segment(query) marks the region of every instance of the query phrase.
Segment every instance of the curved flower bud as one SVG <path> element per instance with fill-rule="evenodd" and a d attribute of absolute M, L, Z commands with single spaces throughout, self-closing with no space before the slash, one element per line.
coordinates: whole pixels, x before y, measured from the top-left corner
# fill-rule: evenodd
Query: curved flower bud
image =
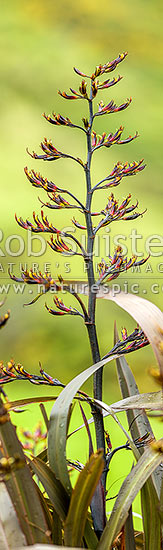
<path fill-rule="evenodd" d="M 85 129 L 87 130 L 89 126 L 89 123 L 87 118 L 83 117 L 82 119 Z"/>
<path fill-rule="evenodd" d="M 92 84 L 92 97 L 95 98 L 97 94 L 98 90 L 98 87 L 96 81 L 93 81 Z"/>
<path fill-rule="evenodd" d="M 50 313 L 53 315 L 63 315 L 67 314 L 72 315 L 78 315 L 82 317 L 84 316 L 75 308 L 65 306 L 65 305 L 62 300 L 56 297 L 55 299 L 54 297 L 54 302 L 56 306 L 60 311 L 53 310 L 53 309 L 48 307 L 46 303 L 45 306 L 49 313 Z"/>
<path fill-rule="evenodd" d="M 80 76 L 86 77 L 89 78 L 89 76 L 82 72 L 78 69 L 74 67 L 73 68 L 74 72 Z"/>
<path fill-rule="evenodd" d="M 79 87 L 79 91 L 84 98 L 88 99 L 88 95 L 86 90 L 87 86 L 87 82 L 86 84 L 85 80 L 82 80 L 81 85 Z"/>
<path fill-rule="evenodd" d="M 142 159 L 139 162 L 135 161 L 134 161 L 131 163 L 126 162 L 125 164 L 122 164 L 119 162 L 115 165 L 111 175 L 125 176 L 130 175 L 139 171 L 143 170 L 145 167 L 145 165 L 142 165 L 142 163 L 144 159 Z"/>
<path fill-rule="evenodd" d="M 75 226 L 76 227 L 80 229 L 82 229 L 86 230 L 86 226 L 82 225 L 74 218 L 73 217 L 72 222 Z"/>

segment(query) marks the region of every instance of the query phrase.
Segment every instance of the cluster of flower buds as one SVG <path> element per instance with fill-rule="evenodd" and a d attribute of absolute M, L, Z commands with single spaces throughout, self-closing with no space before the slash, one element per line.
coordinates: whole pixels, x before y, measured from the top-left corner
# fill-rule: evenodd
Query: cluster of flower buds
<path fill-rule="evenodd" d="M 48 307 L 46 303 L 45 306 L 49 313 L 50 313 L 53 315 L 59 315 L 61 316 L 66 314 L 73 315 L 78 315 L 82 317 L 84 317 L 82 313 L 81 313 L 75 308 L 70 307 L 72 306 L 67 307 L 63 302 L 62 300 L 57 297 L 55 297 L 54 300 L 55 305 L 59 311 L 53 309 Z"/>
<path fill-rule="evenodd" d="M 70 208 L 68 209 L 75 208 L 80 208 L 76 206 L 71 204 L 67 201 L 59 194 L 55 192 L 50 195 L 48 192 L 48 196 L 52 202 L 53 202 L 56 204 L 52 204 L 48 202 L 44 203 L 41 199 L 39 199 L 42 205 L 47 207 L 51 209 L 57 209 Z"/>
<path fill-rule="evenodd" d="M 91 76 L 86 74 L 82 72 L 78 69 L 74 67 L 74 69 L 75 73 L 82 77 L 89 78 L 94 81 L 97 77 L 102 75 L 106 73 L 109 73 L 116 69 L 117 65 L 122 61 L 124 60 L 127 55 L 128 52 L 124 52 L 121 54 L 115 59 L 114 60 L 103 65 L 100 64 L 100 65 L 96 67 L 94 72 Z"/>
<path fill-rule="evenodd" d="M 21 273 L 21 277 L 16 277 L 15 275 L 10 272 L 9 273 L 11 279 L 17 282 L 21 282 L 29 284 L 35 284 L 39 285 L 42 289 L 40 293 L 36 295 L 34 299 L 30 302 L 27 304 L 23 304 L 26 305 L 31 305 L 35 303 L 39 298 L 50 290 L 57 292 L 61 290 L 61 286 L 52 278 L 50 274 L 46 273 L 42 274 L 40 271 L 37 273 L 33 272 L 33 270 L 27 271 L 29 270 L 22 270 Z"/>
<path fill-rule="evenodd" d="M 16 277 L 13 273 L 9 273 L 12 280 L 16 281 L 17 282 L 24 282 L 28 284 L 36 284 L 43 285 L 49 290 L 50 287 L 55 287 L 57 292 L 61 289 L 60 285 L 57 284 L 50 274 L 46 273 L 42 274 L 40 271 L 37 273 L 33 272 L 33 270 L 27 271 L 29 270 L 22 270 L 21 273 L 21 277 Z"/>
<path fill-rule="evenodd" d="M 44 138 L 44 141 L 40 143 L 41 148 L 44 153 L 43 155 L 39 155 L 33 151 L 31 154 L 27 149 L 28 154 L 33 158 L 36 159 L 46 160 L 49 161 L 56 160 L 60 158 L 65 156 L 64 153 L 61 152 L 56 149 L 52 143 L 52 141 L 47 139 L 48 138 Z"/>
<path fill-rule="evenodd" d="M 133 332 L 129 335 L 128 335 L 126 327 L 121 330 L 122 340 L 118 340 L 114 347 L 110 350 L 108 354 L 107 354 L 102 358 L 106 358 L 113 354 L 126 354 L 137 350 L 149 345 L 149 341 L 142 329 L 141 329 L 138 324 L 137 326 Z"/>
<path fill-rule="evenodd" d="M 94 114 L 96 115 L 93 116 L 98 116 L 104 114 L 108 114 L 118 112 L 123 110 L 127 108 L 131 102 L 132 100 L 132 98 L 128 98 L 127 101 L 118 106 L 117 106 L 112 99 L 109 103 L 110 104 L 104 105 L 103 101 L 100 101 L 99 106 L 98 112 Z"/>
<path fill-rule="evenodd" d="M 87 84 L 83 79 L 82 82 L 80 86 L 79 87 L 79 93 L 75 90 L 71 88 L 70 89 L 73 95 L 68 94 L 65 92 L 58 91 L 59 95 L 65 99 L 73 100 L 78 99 L 83 99 L 83 98 L 88 100 L 88 97 L 86 89 L 87 85 Z"/>
<path fill-rule="evenodd" d="M 0 481 L 7 481 L 10 477 L 12 473 L 13 472 L 25 466 L 25 458 L 24 460 L 18 455 L 20 454 L 16 454 L 12 457 L 2 457 L 0 460 Z"/>
<path fill-rule="evenodd" d="M 104 143 L 106 137 L 106 133 L 103 133 L 102 136 L 98 136 L 94 130 L 92 133 L 92 141 L 91 139 L 92 150 L 96 149 L 102 146 Z"/>
<path fill-rule="evenodd" d="M 108 79 L 102 83 L 99 83 L 97 80 L 97 86 L 98 90 L 99 90 L 107 89 L 118 83 L 122 78 L 123 77 L 119 75 L 118 77 L 114 77 L 112 80 Z"/>
<path fill-rule="evenodd" d="M 47 447 L 45 443 L 47 438 L 47 432 L 43 432 L 43 429 L 42 422 L 38 422 L 33 432 L 29 431 L 30 430 L 25 430 L 21 427 L 21 435 L 25 440 L 22 444 L 23 448 L 28 451 L 31 451 L 34 455 L 36 450 L 36 449 L 39 445 L 43 443 L 43 449 Z"/>
<path fill-rule="evenodd" d="M 29 171 L 27 167 L 26 168 L 25 166 L 24 171 L 28 179 L 32 184 L 33 186 L 38 188 L 42 188 L 48 192 L 54 192 L 58 190 L 58 187 L 52 182 L 47 180 L 49 179 L 45 178 L 44 178 L 38 173 L 33 170 Z"/>
<path fill-rule="evenodd" d="M 18 224 L 24 229 L 29 230 L 32 232 L 37 233 L 44 232 L 58 234 L 60 233 L 60 230 L 53 226 L 53 224 L 48 221 L 47 216 L 44 215 L 44 214 L 42 210 L 41 213 L 42 221 L 40 221 L 37 215 L 33 211 L 33 218 L 36 225 L 35 227 L 29 220 L 23 221 L 24 220 L 20 217 L 18 218 L 15 213 L 15 218 Z"/>
<path fill-rule="evenodd" d="M 64 386 L 58 379 L 54 378 L 49 375 L 41 368 L 40 369 L 40 375 L 38 375 L 32 374 L 26 371 L 22 365 L 18 364 L 16 365 L 12 359 L 11 361 L 7 363 L 7 366 L 4 365 L 3 362 L 0 362 L 0 384 L 5 384 L 11 382 L 15 380 L 22 380 L 27 381 L 27 380 L 31 383 L 37 385 L 49 385 L 54 386 L 65 387 Z"/>
<path fill-rule="evenodd" d="M 97 136 L 95 130 L 92 134 L 92 150 L 95 150 L 103 146 L 107 147 L 108 148 L 115 144 L 119 144 L 120 145 L 128 143 L 132 141 L 138 137 L 138 133 L 136 132 L 134 136 L 130 136 L 127 138 L 123 140 L 120 139 L 124 128 L 123 126 L 119 126 L 121 127 L 114 133 L 109 133 L 106 137 L 106 133 L 103 133 L 102 136 Z"/>
<path fill-rule="evenodd" d="M 98 184 L 97 183 L 93 189 L 104 189 L 110 187 L 119 185 L 123 177 L 131 176 L 136 174 L 144 169 L 146 165 L 142 164 L 144 159 L 142 159 L 138 162 L 134 161 L 131 163 L 125 162 L 124 164 L 119 162 L 115 165 L 111 173 L 103 180 Z M 109 183 L 104 183 L 104 185 L 100 185 L 104 182 L 108 182 Z"/>
<path fill-rule="evenodd" d="M 137 212 L 131 213 L 137 208 L 138 204 L 138 200 L 135 205 L 127 206 L 130 202 L 131 198 L 131 194 L 130 194 L 124 199 L 120 205 L 119 205 L 117 200 L 114 198 L 114 194 L 112 192 L 109 198 L 108 197 L 108 202 L 104 210 L 100 211 L 105 217 L 100 221 L 98 225 L 94 230 L 95 234 L 101 227 L 104 227 L 108 225 L 112 222 L 114 221 L 123 220 L 127 221 L 135 219 L 141 216 L 145 213 L 146 210 L 140 213 Z M 98 214 L 97 212 L 96 215 Z"/>
<path fill-rule="evenodd" d="M 58 114 L 57 114 L 53 112 L 52 115 L 45 115 L 47 114 L 43 113 L 44 118 L 49 122 L 54 125 L 58 125 L 67 126 L 73 127 L 73 123 L 71 121 L 68 117 L 63 117 L 62 115 Z"/>
<path fill-rule="evenodd" d="M 107 63 L 104 65 L 100 65 L 96 67 L 95 71 L 92 75 L 88 75 L 84 73 L 78 69 L 74 67 L 75 73 L 83 78 L 81 83 L 79 87 L 79 92 L 71 88 L 70 89 L 71 94 L 64 92 L 58 91 L 59 95 L 65 99 L 72 100 L 79 99 L 83 99 L 89 100 L 87 92 L 87 84 L 85 78 L 91 79 L 92 100 L 94 99 L 99 89 L 105 89 L 109 88 L 114 85 L 120 81 L 122 77 L 120 76 L 113 78 L 112 80 L 108 79 L 102 83 L 97 80 L 98 77 L 103 75 L 103 74 L 112 72 L 123 59 L 125 59 L 127 52 L 123 52 L 125 53 L 120 54 L 117 58 L 112 61 Z M 67 124 L 67 122 L 62 122 L 61 120 L 61 124 Z M 68 118 L 68 125 L 71 125 L 71 121 L 70 124 Z M 49 117 L 45 116 L 49 121 Z M 53 117 L 56 117 L 55 113 Z M 117 110 L 122 110 L 121 108 Z"/>
<path fill-rule="evenodd" d="M 106 138 L 104 144 L 106 147 L 110 147 L 111 145 L 116 144 L 120 145 L 128 143 L 132 141 L 138 137 L 138 133 L 136 132 L 134 136 L 131 136 L 131 134 L 128 138 L 121 140 L 120 138 L 124 128 L 121 126 L 114 134 L 110 133 Z"/>
<path fill-rule="evenodd" d="M 121 273 L 125 272 L 130 268 L 133 266 L 138 266 L 142 265 L 148 260 L 149 256 L 148 257 L 138 261 L 136 256 L 134 256 L 128 260 L 126 256 L 125 258 L 122 253 L 122 247 L 118 246 L 115 251 L 113 257 L 109 256 L 110 262 L 110 264 L 106 263 L 104 259 L 98 264 L 99 276 L 99 283 L 103 282 L 103 280 L 107 278 L 107 281 L 110 281 L 118 277 Z"/>

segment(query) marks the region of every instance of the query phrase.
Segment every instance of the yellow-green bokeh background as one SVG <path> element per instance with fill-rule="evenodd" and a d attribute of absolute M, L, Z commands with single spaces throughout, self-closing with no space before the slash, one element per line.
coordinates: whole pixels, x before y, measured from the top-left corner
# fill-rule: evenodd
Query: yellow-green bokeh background
<path fill-rule="evenodd" d="M 107 92 L 101 92 L 102 99 L 106 101 L 113 98 L 119 103 L 132 95 L 134 101 L 126 111 L 98 119 L 96 127 L 98 132 L 111 131 L 125 124 L 124 136 L 140 131 L 139 139 L 130 144 L 98 152 L 93 163 L 93 178 L 95 182 L 104 177 L 118 160 L 127 161 L 138 160 L 144 157 L 147 164 L 146 170 L 134 178 L 126 178 L 115 191 L 115 197 L 123 198 L 131 191 L 134 201 L 139 198 L 141 211 L 147 208 L 147 215 L 136 222 L 126 224 L 121 222 L 111 231 L 129 235 L 133 226 L 143 235 L 139 251 L 144 249 L 144 242 L 150 234 L 162 234 L 162 127 L 163 111 L 161 98 L 163 45 L 162 40 L 162 2 L 158 0 L 139 0 L 135 3 L 125 0 L 103 0 L 102 4 L 94 0 L 78 2 L 74 0 L 56 2 L 51 0 L 0 0 L 1 85 L 0 102 L 1 128 L 1 227 L 4 237 L 0 247 L 4 250 L 5 239 L 11 234 L 20 234 L 26 240 L 26 234 L 17 227 L 14 218 L 14 213 L 31 219 L 33 210 L 40 211 L 36 190 L 30 186 L 23 173 L 23 167 L 35 168 L 62 187 L 68 187 L 84 200 L 85 190 L 82 170 L 71 161 L 63 160 L 53 163 L 34 161 L 27 156 L 26 145 L 38 152 L 41 139 L 45 136 L 50 137 L 58 148 L 85 158 L 84 134 L 72 129 L 51 126 L 40 116 L 45 110 L 47 114 L 53 110 L 69 117 L 76 122 L 86 115 L 87 105 L 83 102 L 67 102 L 57 95 L 58 88 L 67 91 L 70 86 L 77 87 L 81 79 L 71 71 L 74 65 L 89 73 L 98 64 L 114 59 L 121 51 L 129 50 L 129 55 L 113 74 L 122 74 L 124 78 L 119 85 Z M 1 334 L 1 357 L 5 362 L 12 357 L 32 372 L 38 372 L 38 360 L 46 370 L 66 383 L 76 374 L 92 363 L 85 329 L 80 319 L 67 318 L 59 319 L 48 315 L 43 306 L 44 299 L 29 308 L 23 308 L 23 303 L 30 299 L 29 286 L 25 294 L 16 296 L 11 291 L 7 296 L 6 307 L 11 309 L 11 319 Z M 113 344 L 113 322 L 116 317 L 119 329 L 124 325 L 133 330 L 134 322 L 114 305 L 106 303 L 97 303 L 97 322 L 101 353 L 105 353 Z M 155 362 L 151 349 L 147 348 L 129 358 L 141 391 L 156 390 L 154 382 L 150 380 L 146 370 Z M 139 279 L 140 295 L 145 287 L 147 291 L 146 297 L 161 307 L 163 300 L 161 291 L 157 294 L 152 293 L 151 286 L 154 282 L 162 283 L 161 275 L 158 271 L 158 263 L 163 260 L 159 258 L 151 258 L 153 273 L 136 277 L 129 272 L 128 278 L 129 284 Z M 114 365 L 105 368 L 104 400 L 110 403 L 120 398 Z M 34 387 L 17 383 L 7 387 L 9 398 L 39 394 Z M 64 261 L 48 249 L 46 258 L 41 259 L 40 269 L 45 261 L 51 262 L 53 275 L 64 272 Z M 49 209 L 47 217 L 60 227 L 69 224 L 69 213 L 53 213 Z M 0 274 L 1 282 L 8 283 L 7 267 L 10 260 L 16 263 L 14 271 L 18 275 L 18 262 L 26 260 L 25 256 L 14 260 L 7 256 L 1 258 L 5 272 Z M 32 407 L 29 412 L 19 416 L 19 424 L 34 423 L 40 413 L 38 407 Z M 87 451 L 83 449 L 83 433 L 74 443 L 73 451 L 76 459 L 86 459 Z M 83 277 L 81 261 L 71 259 L 71 277 Z M 95 196 L 94 207 L 104 206 L 108 194 L 106 190 Z M 112 433 L 112 439 L 123 440 L 108 420 L 108 426 Z M 117 479 L 121 462 L 117 457 L 112 479 Z M 161 424 L 155 421 L 156 434 L 161 434 Z M 35 259 L 31 257 L 28 261 L 28 268 Z M 40 190 L 40 197 L 45 201 L 45 195 Z M 42 393 L 51 394 L 50 388 Z M 50 306 L 52 301 L 48 296 L 47 301 Z M 86 386 L 91 392 L 91 382 Z M 56 262 L 61 263 L 57 271 Z"/>

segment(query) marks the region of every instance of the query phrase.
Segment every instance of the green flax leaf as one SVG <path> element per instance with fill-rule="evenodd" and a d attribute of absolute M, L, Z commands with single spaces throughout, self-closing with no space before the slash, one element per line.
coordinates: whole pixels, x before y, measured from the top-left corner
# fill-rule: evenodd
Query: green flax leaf
<path fill-rule="evenodd" d="M 84 468 L 80 473 L 76 484 L 71 497 L 69 509 L 65 524 L 64 535 L 65 544 L 68 546 L 80 546 L 82 542 L 82 538 L 84 534 L 85 523 L 86 523 L 88 507 L 90 503 L 96 487 L 101 476 L 104 467 L 103 450 L 98 450 L 96 453 L 92 454 L 89 460 L 86 464 Z"/>
<path fill-rule="evenodd" d="M 132 395 L 131 397 L 126 397 L 126 398 L 114 403 L 110 405 L 113 411 L 117 412 L 121 412 L 130 410 L 137 409 L 137 413 L 135 413 L 136 417 L 138 414 L 138 410 L 142 411 L 142 409 L 146 409 L 159 410 L 163 409 L 163 396 L 161 391 L 157 392 L 152 392 L 141 394 Z M 149 429 L 148 431 L 153 435 L 153 431 Z M 144 435 L 145 431 L 144 431 L 142 435 Z"/>
<path fill-rule="evenodd" d="M 155 490 L 151 475 L 144 485 L 141 490 L 141 497 L 142 513 L 144 530 L 145 546 L 145 550 L 160 550 L 161 546 L 161 525 L 160 518 L 158 513 L 159 505 L 159 500 Z M 155 472 L 154 470 L 153 476 Z"/>
<path fill-rule="evenodd" d="M 120 531 L 122 527 L 125 523 L 127 518 L 130 507 L 138 492 L 140 491 L 144 484 L 158 465 L 162 462 L 162 454 L 160 451 L 156 452 L 151 448 L 148 448 L 140 458 L 130 473 L 126 478 L 122 485 L 117 498 L 112 512 L 109 520 L 104 530 L 103 534 L 97 547 L 97 550 L 111 550 L 112 545 L 113 541 Z M 155 550 L 160 550 L 160 547 L 155 547 Z"/>
<path fill-rule="evenodd" d="M 116 358 L 117 374 L 123 400 L 131 396 L 140 396 L 139 390 L 137 385 L 133 374 L 124 356 Z M 139 437 L 143 437 L 146 432 L 150 432 L 150 433 L 153 438 L 153 434 L 151 426 L 147 416 L 143 410 L 142 411 L 140 416 L 137 409 L 128 409 L 126 415 L 127 413 L 128 424 L 133 440 Z M 161 399 L 161 392 L 151 394 L 147 394 L 147 400 L 151 400 L 148 398 L 154 398 L 154 394 L 156 397 L 156 401 L 160 397 Z M 118 341 L 119 337 L 115 322 L 114 333 L 114 344 Z M 142 454 L 143 450 L 139 453 Z M 153 402 L 152 407 L 153 409 Z"/>
<path fill-rule="evenodd" d="M 128 422 L 129 427 L 133 440 L 143 437 L 148 431 L 150 435 L 154 439 L 154 435 L 148 418 L 145 412 L 144 408 L 148 409 L 147 403 L 151 405 L 152 410 L 159 405 L 160 400 L 160 409 L 163 405 L 163 396 L 161 391 L 159 392 L 146 394 L 147 401 L 146 405 L 142 403 L 143 408 L 138 415 L 138 409 L 129 409 L 126 411 Z M 116 359 L 117 371 L 122 397 L 125 398 L 135 395 L 136 394 L 140 400 L 139 390 L 132 372 L 127 362 L 125 357 L 120 357 Z M 152 479 L 158 496 L 160 495 L 160 490 L 162 479 L 162 470 L 160 464 L 152 475 Z M 116 343 L 119 338 L 115 323 L 114 332 L 114 343 Z M 144 449 L 142 446 L 139 450 L 140 455 L 144 453 Z"/>
<path fill-rule="evenodd" d="M 100 298 L 110 300 L 114 302 L 123 309 L 131 315 L 136 321 L 140 325 L 152 346 L 154 352 L 160 368 L 160 372 L 163 377 L 163 355 L 162 351 L 163 347 L 163 314 L 159 308 L 154 304 L 150 301 L 133 294 L 128 293 L 120 292 L 115 296 L 112 292 L 110 288 L 102 285 L 100 285 L 97 294 L 97 298 Z M 88 286 L 77 282 L 73 281 L 73 283 L 76 287 L 79 294 L 88 295 Z"/>
<path fill-rule="evenodd" d="M 36 542 L 49 543 L 49 531 L 44 512 L 40 500 L 35 483 L 33 479 L 20 442 L 17 437 L 15 428 L 10 421 L 9 415 L 4 415 L 5 407 L 0 398 L 1 413 L 0 436 L 2 448 L 5 456 L 11 457 L 17 455 L 24 464 L 22 468 L 12 472 L 9 479 L 5 483 L 12 502 L 14 504 L 21 528 L 28 544 L 33 544 Z M 5 421 L 2 423 L 2 418 Z"/>
<path fill-rule="evenodd" d="M 101 367 L 116 358 L 116 356 L 112 356 L 95 364 L 84 371 L 77 376 L 63 389 L 53 406 L 50 417 L 48 440 L 48 449 L 49 463 L 52 470 L 54 471 L 56 478 L 60 480 L 60 481 L 70 495 L 72 490 L 66 463 L 66 447 L 67 425 L 68 416 L 71 403 L 75 395 L 85 381 Z"/>
<path fill-rule="evenodd" d="M 127 519 L 126 520 L 124 528 L 125 542 L 125 550 L 136 550 L 135 540 L 134 533 L 133 521 L 132 510 L 132 505 L 129 510 Z"/>
<path fill-rule="evenodd" d="M 65 521 L 68 510 L 69 504 L 69 498 L 64 488 L 61 484 L 59 480 L 57 480 L 53 471 L 43 461 L 36 457 L 32 457 L 34 459 L 30 460 L 30 465 L 33 471 L 38 477 L 42 484 L 49 498 L 53 505 L 55 510 L 62 521 Z"/>
<path fill-rule="evenodd" d="M 10 410 L 21 407 L 25 405 L 38 403 L 42 403 L 51 401 L 55 401 L 56 398 L 57 400 L 57 396 L 35 396 L 37 397 L 25 398 L 21 399 L 12 401 L 10 401 Z"/>

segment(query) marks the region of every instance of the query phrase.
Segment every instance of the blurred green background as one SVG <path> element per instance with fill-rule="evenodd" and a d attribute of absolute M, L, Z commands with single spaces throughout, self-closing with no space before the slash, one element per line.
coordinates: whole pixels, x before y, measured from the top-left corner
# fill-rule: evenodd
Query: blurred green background
<path fill-rule="evenodd" d="M 39 171 L 62 187 L 67 187 L 84 200 L 85 194 L 85 184 L 82 171 L 78 165 L 65 159 L 50 164 L 32 160 L 26 153 L 26 147 L 39 153 L 39 144 L 44 136 L 51 138 L 58 149 L 85 158 L 84 134 L 70 128 L 54 127 L 46 122 L 41 116 L 44 111 L 48 114 L 53 110 L 69 117 L 77 124 L 87 113 L 87 102 L 67 102 L 56 93 L 58 89 L 68 91 L 70 86 L 77 89 L 81 80 L 72 70 L 73 65 L 90 74 L 97 65 L 112 60 L 120 53 L 127 50 L 130 54 L 113 75 L 121 74 L 125 78 L 110 91 L 102 91 L 95 104 L 102 98 L 106 103 L 113 98 L 120 103 L 132 96 L 133 102 L 126 111 L 97 119 L 96 126 L 97 133 L 115 131 L 121 124 L 125 126 L 124 138 L 138 130 L 140 137 L 131 144 L 98 151 L 93 162 L 93 183 L 106 176 L 118 160 L 125 161 L 140 160 L 143 156 L 147 165 L 145 171 L 135 177 L 124 179 L 115 191 L 116 198 L 123 199 L 131 191 L 133 201 L 139 200 L 140 211 L 147 209 L 146 215 L 135 222 L 121 223 L 112 228 L 111 241 L 117 232 L 129 237 L 131 229 L 135 228 L 143 237 L 137 248 L 146 255 L 145 242 L 149 235 L 162 235 L 162 153 L 161 149 L 163 110 L 161 98 L 163 45 L 162 38 L 162 14 L 163 8 L 161 0 L 137 0 L 136 4 L 126 0 L 104 1 L 101 5 L 95 0 L 77 2 L 73 0 L 56 2 L 51 0 L 0 0 L 1 85 L 0 102 L 1 128 L 1 231 L 1 259 L 0 284 L 8 284 L 8 262 L 14 262 L 14 274 L 19 275 L 19 263 L 27 261 L 29 269 L 36 257 L 27 258 L 26 252 L 19 258 L 6 255 L 5 244 L 7 237 L 12 234 L 21 235 L 27 242 L 27 234 L 16 225 L 13 214 L 32 220 L 32 211 L 40 212 L 37 192 L 24 177 L 23 169 L 25 165 Z M 5 362 L 12 357 L 31 372 L 38 372 L 38 360 L 46 370 L 66 383 L 79 372 L 92 363 L 86 332 L 81 320 L 65 317 L 60 319 L 50 316 L 44 308 L 44 298 L 29 308 L 23 308 L 23 304 L 31 299 L 28 286 L 24 294 L 15 295 L 11 289 L 7 296 L 5 308 L 11 308 L 11 318 L 1 335 L 1 358 Z M 98 302 L 97 308 L 97 323 L 101 354 L 105 354 L 113 345 L 113 322 L 116 317 L 118 327 L 127 326 L 128 330 L 133 330 L 135 323 L 129 316 L 112 304 Z M 162 261 L 162 256 L 150 258 L 150 268 L 147 274 L 144 270 L 136 276 L 130 272 L 120 280 L 121 286 L 128 279 L 130 291 L 132 283 L 139 281 L 141 295 L 146 291 L 145 297 L 162 307 L 162 276 L 158 266 Z M 158 389 L 146 371 L 155 361 L 150 347 L 131 355 L 129 361 L 142 392 Z M 104 400 L 110 403 L 120 398 L 114 364 L 105 368 Z M 41 393 L 51 395 L 52 391 L 48 388 L 37 390 L 33 387 L 20 383 L 7 385 L 8 396 L 13 398 Z M 64 259 L 48 249 L 46 255 L 40 259 L 39 266 L 42 270 L 45 262 L 51 262 L 51 273 L 65 275 Z M 71 213 L 53 212 L 47 209 L 48 219 L 60 228 L 71 224 Z M 18 424 L 34 423 L 39 417 L 39 407 L 32 406 L 27 413 L 15 417 Z M 87 451 L 83 449 L 83 434 L 72 442 L 71 452 L 75 453 L 75 458 L 86 460 Z M 69 276 L 73 278 L 84 278 L 81 260 L 71 259 Z M 104 207 L 109 194 L 106 190 L 95 195 L 94 208 Z M 114 444 L 122 440 L 121 434 L 107 421 Z M 114 461 L 113 481 L 117 479 L 120 462 Z M 161 424 L 154 420 L 156 435 L 161 434 Z M 159 285 L 157 293 L 152 292 L 152 285 L 155 281 Z M 82 420 L 76 411 L 74 425 Z M 104 254 L 104 242 L 103 238 L 99 258 Z M 162 246 L 153 250 L 162 255 Z M 92 382 L 88 382 L 86 390 L 91 391 Z M 52 306 L 52 298 L 47 296 L 48 305 Z M 39 196 L 45 201 L 45 194 L 41 190 Z M 12 242 L 12 252 L 16 251 L 16 244 Z M 82 222 L 80 214 L 77 219 Z M 115 250 L 112 244 L 111 253 Z M 65 301 L 70 304 L 69 297 Z"/>

